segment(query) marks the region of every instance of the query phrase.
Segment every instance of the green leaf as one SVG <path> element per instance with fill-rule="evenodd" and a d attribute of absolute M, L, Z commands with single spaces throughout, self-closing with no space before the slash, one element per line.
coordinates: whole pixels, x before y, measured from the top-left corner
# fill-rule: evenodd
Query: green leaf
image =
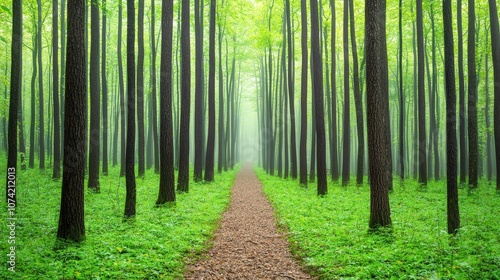
<path fill-rule="evenodd" d="M 12 16 L 12 13 L 10 9 L 3 5 L 0 5 L 0 8 L 6 12 L 10 15 Z"/>
<path fill-rule="evenodd" d="M 2 36 L 0 36 L 0 40 L 6 43 L 7 43 L 7 40 Z"/>

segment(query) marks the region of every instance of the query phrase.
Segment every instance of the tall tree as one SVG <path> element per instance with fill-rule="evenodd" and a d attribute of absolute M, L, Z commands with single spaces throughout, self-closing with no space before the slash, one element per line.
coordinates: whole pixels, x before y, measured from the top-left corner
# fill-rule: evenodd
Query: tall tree
<path fill-rule="evenodd" d="M 60 144 L 60 127 L 59 104 L 59 79 L 58 48 L 59 44 L 58 29 L 58 0 L 53 0 L 52 13 L 53 13 L 52 22 L 52 48 L 53 70 L 52 76 L 53 80 L 53 86 L 52 84 L 53 92 L 53 114 L 54 128 L 53 130 L 54 134 L 53 149 L 54 153 L 53 162 L 53 170 L 52 179 L 60 179 L 60 155 L 61 151 Z"/>
<path fill-rule="evenodd" d="M 101 43 L 102 51 L 101 63 L 102 97 L 102 143 L 103 147 L 102 156 L 102 173 L 107 176 L 108 172 L 108 86 L 107 82 L 106 59 L 106 50 L 107 46 L 106 42 L 107 26 L 107 11 L 106 0 L 102 0 L 102 10 L 103 8 L 102 17 L 102 45 Z"/>
<path fill-rule="evenodd" d="M 301 127 L 300 140 L 300 185 L 307 186 L 307 73 L 308 69 L 307 68 L 308 55 L 307 46 L 307 18 L 306 1 L 301 1 L 301 45 L 302 56 L 301 84 L 301 119 L 300 123 Z"/>
<path fill-rule="evenodd" d="M 323 82 L 322 61 L 320 49 L 318 11 L 318 4 L 317 0 L 311 0 L 310 3 L 311 25 L 311 44 L 312 64 L 314 65 L 312 75 L 313 73 L 312 80 L 314 92 L 315 111 L 317 144 L 317 191 L 318 195 L 327 195 L 326 166 L 326 146 L 324 121 L 323 90 Z"/>
<path fill-rule="evenodd" d="M 119 87 L 120 99 L 120 128 L 121 126 L 120 135 L 120 153 L 121 157 L 120 172 L 120 177 L 125 176 L 126 171 L 126 120 L 126 110 L 124 80 L 123 68 L 122 49 L 122 19 L 123 9 L 122 0 L 119 0 L 118 9 L 119 9 L 118 20 L 118 33 L 117 48 L 118 70 Z"/>
<path fill-rule="evenodd" d="M 183 192 L 188 192 L 189 188 L 189 155 L 190 111 L 191 70 L 190 51 L 190 0 L 183 0 L 182 3 L 181 26 L 181 46 L 182 44 L 181 53 L 181 116 L 180 123 L 181 125 L 179 138 L 180 138 L 179 162 L 178 185 L 177 190 Z"/>
<path fill-rule="evenodd" d="M 213 181 L 214 177 L 214 157 L 215 135 L 215 36 L 216 4 L 216 0 L 211 0 L 210 3 L 209 43 L 209 58 L 208 93 L 208 123 L 207 144 L 205 162 L 205 169 L 204 180 L 208 182 Z"/>
<path fill-rule="evenodd" d="M 42 57 L 42 5 L 41 0 L 37 0 L 38 5 L 38 13 L 37 36 L 37 45 L 38 50 L 37 54 L 38 66 L 38 81 L 39 105 L 39 161 L 39 168 L 44 170 L 45 166 L 45 144 L 44 107 L 44 101 L 43 78 L 43 73 L 42 64 L 43 66 Z"/>
<path fill-rule="evenodd" d="M 160 177 L 159 194 L 156 203 L 158 205 L 175 201 L 174 166 L 172 123 L 172 45 L 173 23 L 173 1 L 169 0 L 162 0 L 161 35 L 161 54 L 160 77 L 160 106 L 163 110 L 160 110 Z"/>
<path fill-rule="evenodd" d="M 290 116 L 290 159 L 291 167 L 290 165 L 291 177 L 295 180 L 297 177 L 297 163 L 296 132 L 295 117 L 294 92 L 295 90 L 293 73 L 294 67 L 294 48 L 292 39 L 293 35 L 293 30 L 291 22 L 290 0 L 286 0 L 286 19 L 287 33 L 288 55 L 288 75 L 287 79 L 288 83 L 289 104 Z"/>
<path fill-rule="evenodd" d="M 485 123 L 487 133 L 486 146 L 486 158 L 487 164 L 486 162 L 487 170 L 487 179 L 491 181 L 493 171 L 492 164 L 492 158 L 493 154 L 491 150 L 492 147 L 491 142 L 490 121 L 489 114 L 490 116 L 489 108 L 489 104 L 490 100 L 489 95 L 489 74 L 488 59 L 488 55 L 486 55 L 485 58 L 485 93 L 486 97 L 485 104 Z"/>
<path fill-rule="evenodd" d="M 365 145 L 364 142 L 364 132 L 363 109 L 363 104 L 361 92 L 360 87 L 359 75 L 357 46 L 356 42 L 354 18 L 354 7 L 353 0 L 349 0 L 350 24 L 351 42 L 353 62 L 353 81 L 354 95 L 356 111 L 358 148 L 357 165 L 357 179 L 356 181 L 358 185 L 363 184 L 364 150 Z M 400 139 L 401 143 L 403 138 Z"/>
<path fill-rule="evenodd" d="M 88 188 L 94 192 L 98 193 L 100 192 L 99 181 L 99 174 L 100 138 L 100 83 L 99 66 L 100 48 L 99 5 L 98 0 L 91 0 L 91 34 L 90 67 L 90 136 L 89 141 L 89 166 L 88 171 L 89 175 L 88 184 Z M 102 71 L 106 71 L 103 68 Z"/>
<path fill-rule="evenodd" d="M 349 78 L 349 57 L 348 42 L 349 4 L 349 0 L 344 0 L 343 39 L 344 65 L 344 99 L 343 122 L 343 148 L 342 181 L 342 185 L 348 185 L 350 178 L 350 113 Z"/>
<path fill-rule="evenodd" d="M 469 168 L 469 186 L 472 188 L 476 188 L 478 183 L 478 162 L 479 158 L 478 153 L 478 131 L 477 108 L 477 85 L 476 62 L 475 46 L 476 42 L 475 35 L 475 0 L 468 0 L 468 43 L 467 47 L 468 53 L 468 109 L 468 120 Z"/>
<path fill-rule="evenodd" d="M 204 69 L 203 46 L 203 40 L 202 33 L 203 23 L 201 20 L 200 14 L 202 13 L 200 5 L 200 0 L 195 0 L 195 47 L 196 51 L 195 86 L 195 142 L 194 175 L 194 181 L 197 182 L 202 180 L 202 161 L 203 157 L 202 150 L 203 135 L 202 131 L 203 125 L 203 113 L 204 91 Z"/>
<path fill-rule="evenodd" d="M 8 153 L 6 179 L 6 201 L 12 201 L 16 202 L 16 197 L 15 190 L 12 194 L 12 186 L 9 186 L 9 173 L 15 173 L 15 169 L 17 168 L 17 126 L 19 106 L 18 100 L 21 95 L 22 71 L 22 0 L 14 0 L 12 3 L 12 17 L 13 21 L 12 30 L 11 61 L 10 93 L 9 108 L 8 133 Z"/>
<path fill-rule="evenodd" d="M 388 70 L 386 36 L 386 0 L 367 0 L 365 6 L 365 22 L 366 68 L 367 112 L 368 153 L 369 157 L 370 193 L 370 215 L 369 226 L 371 230 L 375 230 L 380 227 L 391 227 L 392 224 L 388 192 L 392 185 L 392 172 L 391 167 L 387 162 L 392 162 L 391 147 L 390 139 L 386 136 L 390 131 L 388 77 Z"/>
<path fill-rule="evenodd" d="M 418 180 L 420 184 L 427 185 L 427 170 L 426 147 L 425 114 L 425 96 L 424 79 L 425 81 L 424 72 L 424 53 L 423 30 L 423 22 L 422 1 L 418 0 L 416 2 L 417 30 L 417 46 L 418 52 L 417 56 L 418 64 L 418 130 L 418 139 L 419 143 L 418 147 L 419 153 L 418 161 L 419 165 L 419 178 Z"/>
<path fill-rule="evenodd" d="M 497 174 L 496 178 L 497 182 L 496 189 L 500 191 L 500 121 L 500 34 L 497 8 L 495 0 L 489 0 L 490 27 L 491 37 L 492 59 L 493 63 L 494 81 L 494 124 L 493 122 L 494 130 L 494 136 L 496 156 L 496 168 Z"/>
<path fill-rule="evenodd" d="M 404 119 L 405 117 L 405 113 L 404 109 L 405 107 L 404 103 L 403 72 L 403 42 L 402 19 L 403 9 L 402 4 L 403 0 L 399 0 L 399 6 L 398 13 L 399 11 L 398 22 L 398 28 L 399 32 L 398 41 L 398 79 L 399 85 L 398 89 L 399 97 L 399 154 L 400 176 L 403 181 L 405 177 L 404 142 L 404 127 L 405 123 Z"/>
<path fill-rule="evenodd" d="M 65 103 L 64 136 L 63 174 L 60 213 L 58 225 L 57 238 L 79 242 L 84 240 L 85 236 L 84 213 L 84 181 L 87 125 L 86 127 L 87 111 L 87 85 L 85 51 L 85 5 L 85 0 L 68 0 L 67 39 L 67 57 L 65 75 Z"/>
<path fill-rule="evenodd" d="M 153 142 L 154 164 L 154 172 L 159 174 L 159 146 L 158 131 L 157 94 L 156 59 L 157 55 L 155 39 L 156 34 L 155 29 L 155 0 L 151 0 L 151 26 L 150 30 L 151 50 L 151 76 L 152 90 L 151 94 L 152 104 L 152 122 Z"/>
<path fill-rule="evenodd" d="M 135 73 L 136 68 L 135 65 L 135 15 L 134 0 L 127 0 L 127 97 L 128 101 L 127 106 L 127 130 L 126 153 L 126 197 L 124 215 L 127 218 L 135 216 L 136 210 L 136 186 L 134 165 L 135 145 L 135 125 L 135 94 L 136 90 L 135 85 L 136 80 Z"/>
<path fill-rule="evenodd" d="M 463 59 L 463 45 L 462 12 L 462 0 L 457 0 L 457 16 L 458 48 L 458 67 L 459 99 L 459 134 L 460 144 L 459 148 L 460 166 L 460 183 L 466 183 L 466 138 L 465 133 L 466 129 L 465 122 L 465 89 Z"/>
<path fill-rule="evenodd" d="M 452 22 L 451 0 L 443 0 L 444 49 L 445 59 L 445 71 L 446 93 L 446 127 L 447 143 L 446 147 L 447 161 L 447 221 L 449 234 L 455 234 L 460 226 L 458 198 L 457 175 L 457 152 L 456 129 L 456 96 L 455 81 L 454 54 Z"/>
<path fill-rule="evenodd" d="M 37 64 L 37 56 L 38 46 L 36 32 L 33 34 L 32 63 L 32 69 L 33 67 L 31 81 L 30 86 L 31 84 L 31 98 L 30 103 L 31 107 L 30 114 L 30 146 L 29 161 L 28 168 L 34 168 L 35 148 L 35 128 L 36 118 L 35 109 L 36 105 L 35 101 L 36 97 L 35 95 L 36 91 Z M 36 29 L 36 23 L 37 22 L 33 21 L 33 28 Z"/>
<path fill-rule="evenodd" d="M 137 124 L 138 142 L 138 176 L 143 178 L 145 170 L 145 156 L 144 113 L 144 0 L 138 0 L 138 33 L 137 31 L 138 38 L 138 48 L 137 71 L 137 118 L 138 126 Z"/>
<path fill-rule="evenodd" d="M 339 179 L 339 166 L 337 156 L 338 152 L 337 145 L 337 96 L 336 89 L 337 85 L 336 80 L 336 73 L 337 69 L 336 62 L 336 31 L 335 0 L 330 0 L 331 12 L 331 25 L 332 23 L 331 31 L 331 67 L 331 87 L 332 91 L 331 106 L 331 116 L 332 136 L 330 150 L 331 175 L 333 180 L 336 181 Z"/>

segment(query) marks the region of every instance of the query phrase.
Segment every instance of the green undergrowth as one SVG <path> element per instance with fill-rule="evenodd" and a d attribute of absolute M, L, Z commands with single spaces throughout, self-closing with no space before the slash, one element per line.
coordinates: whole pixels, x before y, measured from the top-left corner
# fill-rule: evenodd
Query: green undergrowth
<path fill-rule="evenodd" d="M 159 176 L 148 171 L 144 179 L 137 179 L 137 213 L 135 219 L 124 222 L 123 217 L 125 194 L 125 178 L 119 178 L 119 168 L 111 168 L 109 176 L 100 176 L 101 193 L 96 194 L 85 191 L 85 215 L 86 239 L 83 243 L 67 245 L 56 243 L 56 238 L 61 188 L 61 181 L 55 182 L 51 180 L 51 172 L 38 170 L 18 171 L 17 191 L 18 205 L 16 212 L 17 221 L 16 236 L 16 260 L 15 273 L 8 271 L 7 258 L 9 252 L 7 219 L 7 214 L 2 210 L 2 220 L 5 225 L 0 227 L 0 247 L 2 253 L 0 257 L 4 269 L 0 269 L 0 279 L 172 279 L 181 278 L 186 263 L 209 246 L 214 231 L 223 212 L 229 204 L 230 192 L 238 168 L 215 176 L 215 183 L 195 183 L 191 180 L 189 193 L 177 193 L 177 203 L 162 207 L 154 207 L 158 192 Z M 5 201 L 0 204 L 5 210 Z"/>
<path fill-rule="evenodd" d="M 276 210 L 280 226 L 287 232 L 292 251 L 310 271 L 321 279 L 366 279 L 370 278 L 387 279 L 500 279 L 500 196 L 495 190 L 494 185 L 482 180 L 478 189 L 471 193 L 466 187 L 459 190 L 460 213 L 462 226 L 457 236 L 453 237 L 447 234 L 446 201 L 446 181 L 431 181 L 425 189 L 419 187 L 417 181 L 407 180 L 403 185 L 398 179 L 394 181 L 394 192 L 390 194 L 393 228 L 393 233 L 369 234 L 368 229 L 370 193 L 368 183 L 358 187 L 354 184 L 342 188 L 338 183 L 329 182 L 328 196 L 322 197 L 317 196 L 316 184 L 309 184 L 309 188 L 301 188 L 297 181 L 283 179 L 265 174 L 264 170 L 256 169 L 258 176 L 263 184 L 265 193 Z"/>

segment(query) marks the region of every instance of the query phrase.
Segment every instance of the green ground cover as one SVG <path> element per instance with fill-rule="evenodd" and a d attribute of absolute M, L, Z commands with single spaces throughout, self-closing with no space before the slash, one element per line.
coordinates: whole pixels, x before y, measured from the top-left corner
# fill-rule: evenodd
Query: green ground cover
<path fill-rule="evenodd" d="M 184 267 L 187 260 L 206 249 L 223 211 L 229 204 L 230 192 L 237 170 L 230 171 L 216 175 L 214 183 L 190 183 L 190 193 L 177 194 L 177 202 L 173 205 L 157 208 L 155 202 L 157 197 L 159 177 L 151 172 L 146 173 L 145 179 L 137 179 L 137 215 L 133 221 L 123 222 L 123 212 L 125 197 L 125 178 L 119 178 L 119 168 L 111 168 L 109 177 L 100 176 L 101 194 L 85 193 L 85 212 L 86 240 L 82 244 L 67 246 L 56 245 L 56 238 L 61 188 L 61 181 L 55 182 L 51 180 L 51 170 L 41 171 L 37 170 L 17 171 L 17 192 L 18 206 L 16 210 L 17 223 L 16 234 L 16 262 L 15 273 L 8 271 L 7 256 L 9 252 L 7 213 L 3 211 L 1 217 L 4 225 L 0 227 L 0 245 L 2 262 L 4 269 L 0 269 L 0 279 L 172 279 L 182 277 Z M 4 210 L 7 204 L 2 200 L 1 205 Z"/>
<path fill-rule="evenodd" d="M 431 181 L 426 189 L 419 188 L 417 181 L 407 180 L 403 185 L 396 178 L 394 185 L 395 190 L 390 196 L 393 226 L 393 234 L 368 234 L 369 205 L 369 189 L 368 184 L 358 187 L 353 184 L 345 187 L 329 181 L 328 196 L 318 198 L 315 184 L 309 184 L 309 188 L 300 188 L 297 181 L 287 180 L 267 175 L 262 169 L 256 169 L 257 173 L 264 186 L 264 191 L 276 210 L 279 222 L 283 229 L 287 231 L 293 253 L 301 259 L 307 268 L 322 279 L 366 279 L 370 278 L 387 279 L 500 279 L 500 196 L 495 190 L 494 185 L 482 180 L 477 191 L 470 192 L 465 188 L 459 189 L 460 214 L 462 227 L 456 237 L 450 237 L 446 230 L 446 181 Z"/>

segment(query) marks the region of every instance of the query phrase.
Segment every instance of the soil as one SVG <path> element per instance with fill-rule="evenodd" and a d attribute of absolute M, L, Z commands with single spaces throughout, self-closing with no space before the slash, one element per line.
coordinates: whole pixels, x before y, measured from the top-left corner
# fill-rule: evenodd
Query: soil
<path fill-rule="evenodd" d="M 207 256 L 187 268 L 184 279 L 314 279 L 304 272 L 290 252 L 286 236 L 278 231 L 273 209 L 263 193 L 261 185 L 251 165 L 247 164 L 242 169 L 237 176 L 232 191 L 232 196 L 230 206 L 223 216 L 220 227 L 216 233 L 213 246 L 208 252 Z"/>

